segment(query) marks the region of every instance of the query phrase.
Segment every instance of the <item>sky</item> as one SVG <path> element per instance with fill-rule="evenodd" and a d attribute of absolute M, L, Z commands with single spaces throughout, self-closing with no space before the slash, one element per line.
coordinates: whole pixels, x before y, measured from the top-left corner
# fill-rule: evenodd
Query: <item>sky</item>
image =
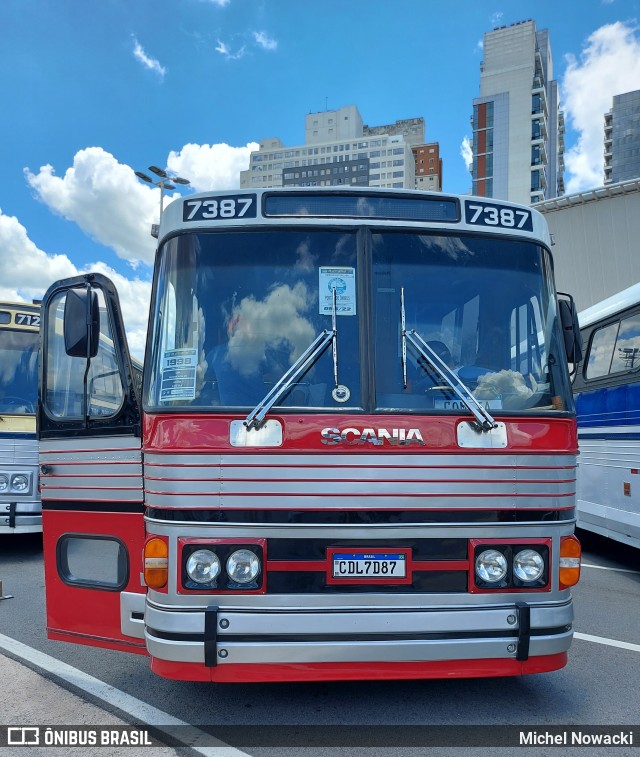
<path fill-rule="evenodd" d="M 374 126 L 414 117 L 425 118 L 426 140 L 440 142 L 444 192 L 468 193 L 472 100 L 478 96 L 484 34 L 497 27 L 533 18 L 538 29 L 548 29 L 566 123 L 565 182 L 568 194 L 591 189 L 603 184 L 603 117 L 615 94 L 640 89 L 640 0 L 393 0 L 83 0 L 0 0 L 0 91 L 4 105 L 0 111 L 0 299 L 27 301 L 40 297 L 55 280 L 94 270 L 110 276 L 118 288 L 132 353 L 140 357 L 144 347 L 155 243 L 148 230 L 158 220 L 160 190 L 138 180 L 133 172 L 156 164 L 192 181 L 186 192 L 236 188 L 259 139 L 278 136 L 288 147 L 304 144 L 305 114 L 356 104 L 366 125 Z"/>

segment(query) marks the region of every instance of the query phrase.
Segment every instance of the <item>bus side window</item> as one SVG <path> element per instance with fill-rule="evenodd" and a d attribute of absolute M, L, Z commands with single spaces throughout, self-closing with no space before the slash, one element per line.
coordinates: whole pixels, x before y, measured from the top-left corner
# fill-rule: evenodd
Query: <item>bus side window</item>
<path fill-rule="evenodd" d="M 640 313 L 630 317 L 624 318 L 621 322 L 616 341 L 611 368 L 611 373 L 623 372 L 635 369 L 640 367 Z"/>
<path fill-rule="evenodd" d="M 83 407 L 82 398 L 86 358 L 68 356 L 65 349 L 62 323 L 66 293 L 62 292 L 51 301 L 47 343 L 46 378 L 46 403 L 48 412 L 56 418 L 75 419 L 82 417 Z M 124 393 L 102 292 L 98 291 L 101 308 L 101 330 L 97 354 L 91 361 L 90 368 L 87 378 L 87 407 L 89 416 L 111 416 L 118 412 L 124 400 Z"/>
<path fill-rule="evenodd" d="M 614 350 L 617 338 L 619 326 L 619 322 L 615 322 L 595 331 L 591 338 L 586 362 L 585 377 L 590 380 L 606 376 L 611 372 L 611 368 Z"/>

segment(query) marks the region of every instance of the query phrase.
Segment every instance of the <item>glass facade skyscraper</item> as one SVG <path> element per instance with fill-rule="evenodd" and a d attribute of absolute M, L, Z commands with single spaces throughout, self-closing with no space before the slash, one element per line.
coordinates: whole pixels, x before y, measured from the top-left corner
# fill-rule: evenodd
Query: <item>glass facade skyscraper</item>
<path fill-rule="evenodd" d="M 481 66 L 480 97 L 473 100 L 473 161 L 472 168 L 473 194 L 528 204 L 556 197 L 564 192 L 563 170 L 564 136 L 564 120 L 560 109 L 557 83 L 554 79 L 548 29 L 537 31 L 534 21 L 528 20 L 493 30 L 484 36 L 484 59 Z"/>
<path fill-rule="evenodd" d="M 640 177 L 640 90 L 630 92 L 613 96 L 613 107 L 605 116 L 605 184 L 620 182 Z"/>

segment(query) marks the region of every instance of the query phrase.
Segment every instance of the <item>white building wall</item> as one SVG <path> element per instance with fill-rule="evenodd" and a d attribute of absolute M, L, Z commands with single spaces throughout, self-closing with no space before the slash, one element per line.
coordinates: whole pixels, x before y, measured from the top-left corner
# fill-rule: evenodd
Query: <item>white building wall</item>
<path fill-rule="evenodd" d="M 354 105 L 334 110 L 308 114 L 305 119 L 305 145 L 313 145 L 338 141 L 351 140 L 362 135 L 363 131 L 363 123 L 358 108 Z"/>
<path fill-rule="evenodd" d="M 587 192 L 564 196 L 533 205 L 544 214 L 555 243 L 552 248 L 557 289 L 573 294 L 579 312 L 640 281 L 640 179 L 610 185 Z"/>

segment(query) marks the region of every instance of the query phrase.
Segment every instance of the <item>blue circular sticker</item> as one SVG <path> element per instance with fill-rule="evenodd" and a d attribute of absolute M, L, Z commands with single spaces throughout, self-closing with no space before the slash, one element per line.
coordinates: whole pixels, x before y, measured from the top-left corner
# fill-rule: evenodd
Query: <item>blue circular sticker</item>
<path fill-rule="evenodd" d="M 342 294 L 347 290 L 347 285 L 343 278 L 332 278 L 328 283 L 328 288 L 331 293 L 335 287 L 337 294 Z"/>

